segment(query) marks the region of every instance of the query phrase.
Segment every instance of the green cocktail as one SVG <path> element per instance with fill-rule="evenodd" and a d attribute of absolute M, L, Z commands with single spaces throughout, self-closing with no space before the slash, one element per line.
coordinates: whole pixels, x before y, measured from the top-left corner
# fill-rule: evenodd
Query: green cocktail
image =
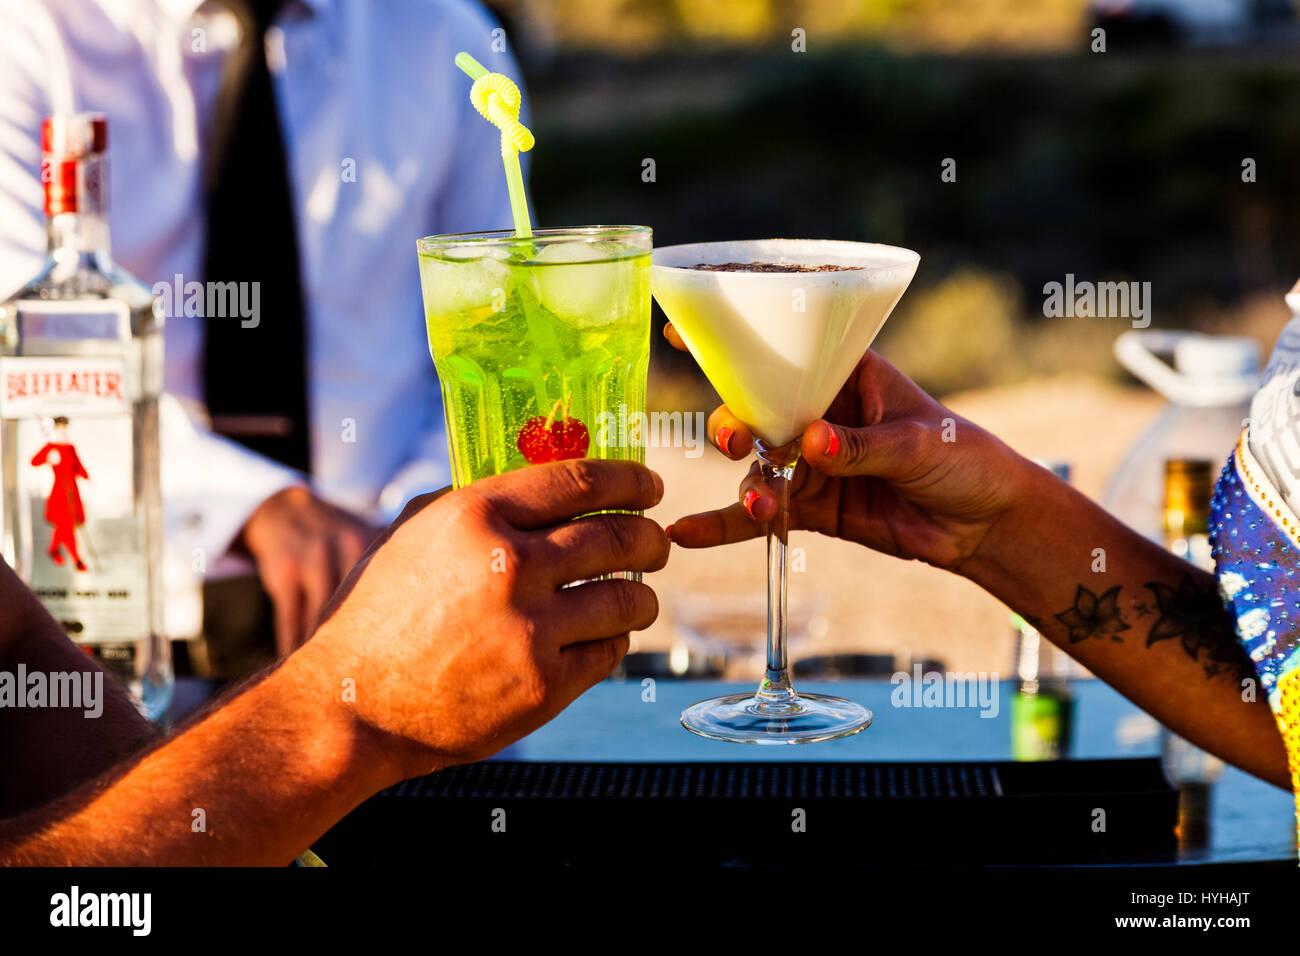
<path fill-rule="evenodd" d="M 572 230 L 548 229 L 522 239 L 507 231 L 421 238 L 418 251 L 430 348 L 441 382 L 455 487 L 533 463 L 585 457 L 643 461 L 645 396 L 649 353 L 651 230 L 647 227 L 586 227 Z"/>

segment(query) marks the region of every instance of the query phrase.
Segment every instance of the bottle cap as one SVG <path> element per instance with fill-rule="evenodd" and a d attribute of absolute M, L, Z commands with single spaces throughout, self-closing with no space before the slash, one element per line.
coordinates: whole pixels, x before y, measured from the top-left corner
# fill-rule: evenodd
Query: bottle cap
<path fill-rule="evenodd" d="M 47 156 L 71 159 L 80 158 L 90 153 L 104 152 L 107 148 L 107 119 L 102 113 L 84 113 L 56 114 L 46 118 L 42 125 L 42 150 Z"/>
<path fill-rule="evenodd" d="M 76 113 L 72 114 L 56 114 L 45 119 L 42 125 L 42 181 L 44 186 L 46 215 L 51 216 L 78 211 L 78 162 L 88 156 L 104 152 L 107 147 L 107 121 L 102 113 Z M 100 188 L 100 180 L 85 184 L 90 189 Z"/>

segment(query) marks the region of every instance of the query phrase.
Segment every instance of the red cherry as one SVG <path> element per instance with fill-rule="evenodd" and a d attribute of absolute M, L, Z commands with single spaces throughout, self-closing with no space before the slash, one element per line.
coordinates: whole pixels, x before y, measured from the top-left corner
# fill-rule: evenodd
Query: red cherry
<path fill-rule="evenodd" d="M 560 402 L 548 417 L 538 416 L 530 420 L 521 428 L 517 440 L 517 447 L 529 463 L 536 464 L 586 457 L 590 441 L 588 428 L 578 419 L 566 417 L 556 418 L 556 414 L 560 411 Z"/>

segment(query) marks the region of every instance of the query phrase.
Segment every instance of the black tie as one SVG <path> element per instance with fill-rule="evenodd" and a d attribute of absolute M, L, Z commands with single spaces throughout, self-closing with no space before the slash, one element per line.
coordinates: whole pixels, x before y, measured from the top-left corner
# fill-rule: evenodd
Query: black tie
<path fill-rule="evenodd" d="M 241 22 L 241 43 L 226 67 L 217 104 L 207 168 L 207 198 L 205 392 L 214 430 L 264 455 L 306 472 L 310 466 L 310 439 L 307 400 L 305 317 L 287 162 L 265 50 L 265 32 L 286 0 L 221 0 Z M 258 302 L 258 315 L 245 317 L 253 302 Z M 260 302 L 251 297 L 255 282 Z"/>

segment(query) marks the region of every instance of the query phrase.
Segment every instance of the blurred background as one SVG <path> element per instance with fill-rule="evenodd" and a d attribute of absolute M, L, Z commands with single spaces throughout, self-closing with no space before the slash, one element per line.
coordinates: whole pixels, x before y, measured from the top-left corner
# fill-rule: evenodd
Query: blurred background
<path fill-rule="evenodd" d="M 1151 327 L 1249 336 L 1266 356 L 1289 313 L 1282 297 L 1300 273 L 1300 71 L 1296 9 L 1286 0 L 1147 0 L 1090 4 L 1084 0 L 501 0 L 489 4 L 504 24 L 523 66 L 538 148 L 530 155 L 534 221 L 553 226 L 605 222 L 650 223 L 658 243 L 780 236 L 871 240 L 911 247 L 923 257 L 918 275 L 876 344 L 876 350 L 960 413 L 993 430 L 1026 455 L 1070 462 L 1075 484 L 1100 499 L 1123 456 L 1167 404 L 1117 363 L 1112 349 L 1126 318 L 1045 318 L 1043 285 L 1073 274 L 1080 280 L 1151 283 Z M 811 535 L 798 535 L 804 569 L 793 574 L 794 656 L 851 651 L 905 659 L 935 658 L 958 670 L 1008 671 L 1015 651 L 1005 608 L 962 580 Z M 704 631 L 761 632 L 763 544 L 751 541 L 724 554 L 678 552 L 656 582 L 666 607 L 640 648 L 665 651 Z M 648 460 L 668 477 L 668 496 L 654 516 L 662 520 L 732 501 L 744 468 L 707 449 L 701 458 L 652 447 Z M 690 359 L 655 341 L 650 407 L 667 410 L 709 410 L 717 399 Z M 732 653 L 727 672 L 747 680 L 757 673 L 744 653 Z M 946 159 L 955 160 L 955 182 L 940 177 Z"/>

